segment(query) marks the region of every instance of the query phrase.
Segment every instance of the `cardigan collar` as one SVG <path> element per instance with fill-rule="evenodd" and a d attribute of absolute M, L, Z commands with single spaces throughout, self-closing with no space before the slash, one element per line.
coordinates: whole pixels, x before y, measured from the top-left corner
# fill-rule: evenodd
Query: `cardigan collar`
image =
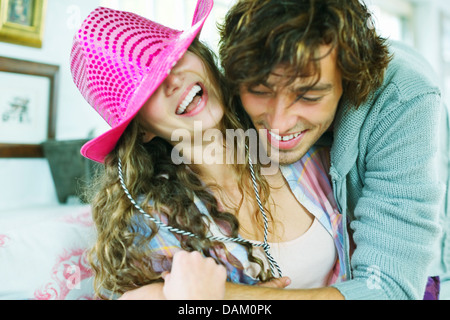
<path fill-rule="evenodd" d="M 336 114 L 334 124 L 334 135 L 333 142 L 330 153 L 331 161 L 330 175 L 335 179 L 345 176 L 351 169 L 354 165 L 356 161 L 358 153 L 358 146 L 361 128 L 363 125 L 370 110 L 372 102 L 370 98 L 369 101 L 356 108 L 347 101 L 341 101 Z"/>

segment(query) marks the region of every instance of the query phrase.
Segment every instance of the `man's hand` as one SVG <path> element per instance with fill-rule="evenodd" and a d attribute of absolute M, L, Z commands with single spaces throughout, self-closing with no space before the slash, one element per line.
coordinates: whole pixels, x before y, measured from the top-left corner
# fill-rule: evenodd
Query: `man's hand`
<path fill-rule="evenodd" d="M 263 282 L 257 285 L 261 287 L 272 288 L 278 288 L 282 289 L 288 286 L 291 282 L 290 278 L 288 277 L 283 277 L 281 278 L 276 278 L 267 282 Z"/>
<path fill-rule="evenodd" d="M 165 282 L 163 289 L 164 296 L 170 300 L 216 300 L 223 299 L 225 295 L 226 270 L 223 266 L 219 265 L 211 258 L 205 258 L 197 251 L 192 252 L 180 251 L 174 255 L 171 272 L 164 275 Z"/>

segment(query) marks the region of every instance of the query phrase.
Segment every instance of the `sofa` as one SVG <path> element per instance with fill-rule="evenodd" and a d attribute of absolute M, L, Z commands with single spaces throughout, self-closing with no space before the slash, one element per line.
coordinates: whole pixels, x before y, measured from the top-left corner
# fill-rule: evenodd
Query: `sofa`
<path fill-rule="evenodd" d="M 95 237 L 95 232 L 89 205 L 79 204 L 74 205 L 62 204 L 48 206 L 31 207 L 0 212 L 0 299 L 5 300 L 89 300 L 94 299 L 93 282 L 93 274 L 86 257 L 86 249 L 93 244 Z"/>

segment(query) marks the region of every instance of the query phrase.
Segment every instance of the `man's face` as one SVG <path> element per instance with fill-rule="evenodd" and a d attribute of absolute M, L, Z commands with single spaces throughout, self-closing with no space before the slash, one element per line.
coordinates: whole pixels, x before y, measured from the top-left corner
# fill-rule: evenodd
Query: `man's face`
<path fill-rule="evenodd" d="M 320 61 L 320 80 L 310 89 L 314 77 L 298 78 L 293 82 L 287 85 L 283 85 L 284 76 L 287 68 L 279 66 L 273 70 L 266 83 L 250 87 L 240 87 L 240 95 L 244 108 L 251 118 L 262 139 L 268 141 L 272 147 L 279 150 L 278 160 L 280 164 L 287 164 L 296 162 L 305 154 L 332 124 L 342 93 L 342 79 L 336 61 L 336 53 L 334 49 Z M 321 49 L 321 57 L 331 49 L 324 45 Z"/>

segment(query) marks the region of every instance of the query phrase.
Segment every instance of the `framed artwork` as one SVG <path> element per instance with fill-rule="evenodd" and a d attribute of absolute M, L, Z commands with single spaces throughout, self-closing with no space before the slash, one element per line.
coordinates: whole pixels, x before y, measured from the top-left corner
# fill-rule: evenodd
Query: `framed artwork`
<path fill-rule="evenodd" d="M 0 158 L 6 158 L 13 157 L 17 158 L 44 157 L 41 144 L 46 141 L 55 138 L 56 118 L 56 97 L 58 80 L 59 66 L 15 59 L 0 57 Z"/>
<path fill-rule="evenodd" d="M 27 46 L 41 48 L 44 29 L 45 16 L 47 0 L 0 0 L 0 41 L 12 43 Z"/>

